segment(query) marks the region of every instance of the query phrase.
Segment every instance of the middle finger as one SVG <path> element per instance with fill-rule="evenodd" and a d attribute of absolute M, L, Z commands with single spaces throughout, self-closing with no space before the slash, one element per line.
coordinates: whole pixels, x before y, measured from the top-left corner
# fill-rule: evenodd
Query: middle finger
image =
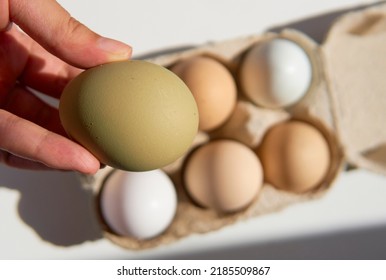
<path fill-rule="evenodd" d="M 37 124 L 38 125 L 58 134 L 65 135 L 66 134 L 60 122 L 59 113 L 57 109 L 49 105 L 45 102 L 39 98 L 26 88 L 18 84 L 8 95 L 7 101 L 2 108 L 20 117 L 28 120 Z"/>

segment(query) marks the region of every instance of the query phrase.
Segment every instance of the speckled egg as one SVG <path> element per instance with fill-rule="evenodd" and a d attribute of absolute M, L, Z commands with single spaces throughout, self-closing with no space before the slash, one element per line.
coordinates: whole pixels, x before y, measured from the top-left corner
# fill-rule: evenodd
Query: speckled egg
<path fill-rule="evenodd" d="M 160 168 L 174 161 L 184 154 L 190 146 L 196 134 L 198 127 L 198 110 L 194 99 L 189 89 L 180 78 L 166 68 L 149 62 L 133 60 L 129 61 L 115 62 L 99 66 L 86 70 L 70 82 L 64 90 L 60 102 L 59 110 L 62 124 L 69 136 L 85 147 L 103 163 L 119 169 L 134 171 L 144 171 Z"/>

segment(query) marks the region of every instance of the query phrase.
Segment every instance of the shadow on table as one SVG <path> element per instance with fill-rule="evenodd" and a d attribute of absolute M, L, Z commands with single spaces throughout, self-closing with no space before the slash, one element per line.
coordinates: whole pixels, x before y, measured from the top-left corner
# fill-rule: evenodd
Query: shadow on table
<path fill-rule="evenodd" d="M 381 1 L 376 3 L 365 5 L 361 5 L 344 9 L 334 11 L 306 18 L 283 25 L 273 26 L 266 31 L 278 32 L 285 28 L 289 28 L 298 30 L 307 35 L 320 44 L 322 43 L 327 33 L 331 26 L 339 17 L 348 12 L 354 12 L 366 8 L 379 5 L 386 3 L 386 1 Z"/>
<path fill-rule="evenodd" d="M 102 237 L 101 231 L 98 225 L 97 217 L 93 208 L 93 196 L 91 192 L 82 188 L 78 175 L 72 172 L 46 171 L 27 171 L 14 169 L 0 166 L 0 185 L 18 191 L 21 195 L 17 207 L 20 218 L 40 236 L 44 240 L 56 245 L 63 246 L 69 246 L 78 244 L 88 241 L 96 240 Z"/>
<path fill-rule="evenodd" d="M 267 32 L 279 32 L 284 29 L 291 28 L 300 31 L 308 36 L 320 44 L 322 43 L 327 33 L 331 26 L 339 17 L 348 12 L 354 12 L 363 9 L 378 5 L 385 4 L 386 0 L 374 3 L 365 5 L 360 5 L 343 9 L 337 10 L 322 14 L 318 15 L 314 15 L 310 17 L 301 19 L 299 21 L 295 21 L 280 25 L 268 27 Z M 173 47 L 166 49 L 153 51 L 134 57 L 136 59 L 149 59 L 158 56 L 162 56 L 172 54 L 178 52 L 186 51 L 192 49 L 197 46 L 186 45 L 188 46 Z"/>
<path fill-rule="evenodd" d="M 288 260 L 325 260 L 340 260 L 344 259 L 353 260 L 359 259 L 363 260 L 386 259 L 386 244 L 385 240 L 386 232 L 386 224 L 384 226 L 323 234 L 317 235 L 298 237 L 286 240 L 268 242 L 265 244 L 251 244 L 243 246 L 229 247 L 221 249 L 191 253 L 178 254 L 166 257 L 169 259 L 196 260 L 217 259 L 223 260 L 232 259 Z"/>

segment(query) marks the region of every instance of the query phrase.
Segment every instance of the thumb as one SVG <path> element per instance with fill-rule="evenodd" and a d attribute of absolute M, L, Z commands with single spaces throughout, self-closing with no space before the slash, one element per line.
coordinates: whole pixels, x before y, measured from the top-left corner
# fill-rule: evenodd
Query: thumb
<path fill-rule="evenodd" d="M 112 61 L 129 59 L 131 55 L 131 47 L 118 41 L 102 37 L 92 31 L 75 19 L 59 4 L 53 0 L 9 0 L 9 12 L 11 21 L 14 22 L 43 47 L 50 52 L 68 63 L 81 68 L 87 68 Z"/>

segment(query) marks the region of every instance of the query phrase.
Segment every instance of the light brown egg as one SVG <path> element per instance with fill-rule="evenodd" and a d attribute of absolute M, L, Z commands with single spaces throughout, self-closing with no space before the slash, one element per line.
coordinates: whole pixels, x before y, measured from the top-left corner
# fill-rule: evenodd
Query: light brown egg
<path fill-rule="evenodd" d="M 267 182 L 280 189 L 301 193 L 316 188 L 320 184 L 327 174 L 330 164 L 330 152 L 328 144 L 321 132 L 314 127 L 307 123 L 299 121 L 291 121 L 280 123 L 269 130 L 263 140 L 258 150 L 264 169 L 264 177 Z"/>
<path fill-rule="evenodd" d="M 184 171 L 184 181 L 186 190 L 192 199 L 199 205 L 205 208 L 209 208 L 214 209 L 220 212 L 232 212 L 240 210 L 246 207 L 251 203 L 258 193 L 262 185 L 263 173 L 260 161 L 254 152 L 246 146 L 238 142 L 230 140 L 217 140 L 204 145 L 194 151 L 192 155 L 188 158 Z"/>
<path fill-rule="evenodd" d="M 199 113 L 199 129 L 203 131 L 209 131 L 218 127 L 226 121 L 231 114 L 235 106 L 237 94 L 235 82 L 233 77 L 226 67 L 218 61 L 212 58 L 204 56 L 197 56 L 182 61 L 173 66 L 171 70 L 179 76 L 186 84 L 191 91 L 196 101 Z"/>

